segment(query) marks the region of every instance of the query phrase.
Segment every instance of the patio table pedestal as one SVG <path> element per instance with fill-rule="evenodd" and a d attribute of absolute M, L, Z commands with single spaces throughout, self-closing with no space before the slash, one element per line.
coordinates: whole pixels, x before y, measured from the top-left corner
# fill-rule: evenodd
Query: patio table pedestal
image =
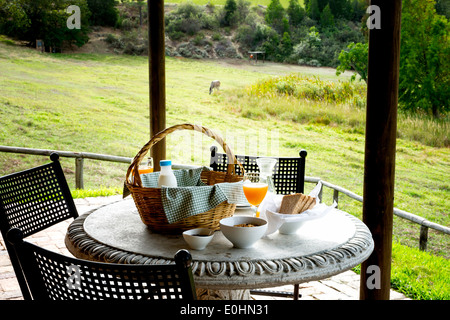
<path fill-rule="evenodd" d="M 276 232 L 261 239 L 249 249 L 235 249 L 220 231 L 216 231 L 213 239 L 206 249 L 199 251 L 190 249 L 181 235 L 166 235 L 152 232 L 142 223 L 133 200 L 130 198 L 103 206 L 85 214 L 74 220 L 68 229 L 65 242 L 68 249 L 76 257 L 90 260 L 113 263 L 155 264 L 173 262 L 174 253 L 183 248 L 191 252 L 193 259 L 192 268 L 195 282 L 199 295 L 199 299 L 250 299 L 248 289 L 267 288 L 290 284 L 295 284 L 327 278 L 350 269 L 366 260 L 373 250 L 373 242 L 370 231 L 360 220 L 340 210 L 336 209 L 319 219 L 308 221 L 293 235 L 283 235 Z M 248 214 L 247 210 L 236 210 L 235 214 Z"/>

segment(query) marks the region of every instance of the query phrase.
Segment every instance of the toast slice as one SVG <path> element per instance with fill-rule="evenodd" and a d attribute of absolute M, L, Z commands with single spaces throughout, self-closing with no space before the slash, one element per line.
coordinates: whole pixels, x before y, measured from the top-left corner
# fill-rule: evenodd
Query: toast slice
<path fill-rule="evenodd" d="M 307 196 L 301 193 L 297 193 L 283 196 L 279 212 L 285 214 L 296 214 L 301 213 L 315 206 L 315 197 Z"/>
<path fill-rule="evenodd" d="M 305 196 L 304 203 L 303 201 L 303 206 L 301 207 L 297 213 L 301 213 L 305 211 L 314 207 L 316 202 L 316 198 L 314 197 L 309 196 Z"/>
<path fill-rule="evenodd" d="M 303 205 L 303 200 L 306 196 L 304 194 L 298 193 L 296 194 L 292 194 L 283 196 L 280 208 L 280 213 L 287 214 L 297 214 Z"/>

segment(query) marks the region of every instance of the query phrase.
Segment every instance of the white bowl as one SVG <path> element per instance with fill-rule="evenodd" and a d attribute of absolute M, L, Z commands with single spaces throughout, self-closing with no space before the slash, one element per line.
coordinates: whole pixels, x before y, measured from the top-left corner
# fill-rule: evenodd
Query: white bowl
<path fill-rule="evenodd" d="M 206 228 L 198 228 L 189 230 L 183 232 L 183 237 L 184 239 L 192 249 L 197 250 L 204 250 L 208 244 L 209 244 L 212 239 L 214 235 L 214 231 L 210 229 Z"/>
<path fill-rule="evenodd" d="M 267 229 L 268 225 L 266 220 L 259 218 L 247 216 L 232 216 L 234 217 L 225 218 L 220 221 L 220 229 L 224 235 L 235 247 L 240 248 L 249 248 L 261 238 L 265 233 Z M 256 226 L 250 227 L 236 227 L 240 224 L 252 224 Z"/>
<path fill-rule="evenodd" d="M 266 216 L 268 217 L 268 221 L 276 226 L 278 225 L 278 231 L 280 234 L 289 235 L 297 233 L 298 229 L 307 221 L 313 219 L 308 216 L 304 216 L 289 214 L 283 214 L 276 212 L 272 211 L 268 209 L 266 211 Z"/>
<path fill-rule="evenodd" d="M 304 221 L 291 221 L 293 222 L 286 221 L 280 226 L 279 230 L 278 230 L 280 234 L 288 235 L 295 234 L 300 227 L 304 224 Z"/>

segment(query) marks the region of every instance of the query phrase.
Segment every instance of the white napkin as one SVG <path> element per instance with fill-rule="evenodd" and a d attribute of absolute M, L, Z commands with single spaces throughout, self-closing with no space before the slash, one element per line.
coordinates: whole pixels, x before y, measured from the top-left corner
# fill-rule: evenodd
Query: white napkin
<path fill-rule="evenodd" d="M 268 193 L 260 207 L 260 216 L 268 221 L 268 228 L 264 236 L 266 236 L 275 232 L 287 221 L 294 222 L 311 220 L 323 217 L 338 205 L 335 201 L 330 207 L 320 202 L 318 195 L 321 189 L 322 183 L 319 181 L 315 188 L 308 195 L 316 198 L 316 205 L 311 209 L 306 210 L 300 214 L 283 214 L 278 212 L 280 208 L 283 196 L 271 193 Z"/>

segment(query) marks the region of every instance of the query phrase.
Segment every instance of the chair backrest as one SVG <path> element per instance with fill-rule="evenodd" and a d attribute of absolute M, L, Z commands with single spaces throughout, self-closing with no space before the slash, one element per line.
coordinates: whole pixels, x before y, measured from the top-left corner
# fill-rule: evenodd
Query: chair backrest
<path fill-rule="evenodd" d="M 36 233 L 66 219 L 78 217 L 78 213 L 65 178 L 62 168 L 60 164 L 58 154 L 54 153 L 49 158 L 53 161 L 47 164 L 23 171 L 0 177 L 0 230 L 6 246 L 23 295 L 25 299 L 29 299 L 29 294 L 25 283 L 18 267 L 14 253 L 6 238 L 8 230 L 12 228 L 21 228 L 25 237 Z"/>
<path fill-rule="evenodd" d="M 277 159 L 277 163 L 274 169 L 273 180 L 275 188 L 278 194 L 303 193 L 304 191 L 305 166 L 307 153 L 305 149 L 299 152 L 299 157 L 269 157 Z M 224 172 L 228 171 L 227 170 L 228 159 L 226 153 L 218 153 L 216 145 L 211 147 L 210 167 L 215 171 Z M 240 155 L 236 155 L 237 160 L 240 162 L 246 172 L 259 172 L 259 170 L 256 159 L 265 157 Z M 235 164 L 236 174 L 242 174 L 239 165 Z"/>
<path fill-rule="evenodd" d="M 0 226 L 4 236 L 8 230 L 15 227 L 21 229 L 26 237 L 57 223 L 70 218 L 74 218 L 79 217 L 62 169 L 58 159 L 58 155 L 54 153 L 50 157 L 52 162 L 47 164 L 23 171 L 0 177 Z"/>
<path fill-rule="evenodd" d="M 47 250 L 36 245 L 23 240 L 23 235 L 20 229 L 15 228 L 8 231 L 8 239 L 13 245 L 29 287 L 33 300 L 155 300 L 159 299 L 184 300 L 196 300 L 196 295 L 191 266 L 192 258 L 187 250 L 179 250 L 175 256 L 175 264 L 150 265 L 138 264 L 120 264 L 104 263 L 78 259 Z"/>

